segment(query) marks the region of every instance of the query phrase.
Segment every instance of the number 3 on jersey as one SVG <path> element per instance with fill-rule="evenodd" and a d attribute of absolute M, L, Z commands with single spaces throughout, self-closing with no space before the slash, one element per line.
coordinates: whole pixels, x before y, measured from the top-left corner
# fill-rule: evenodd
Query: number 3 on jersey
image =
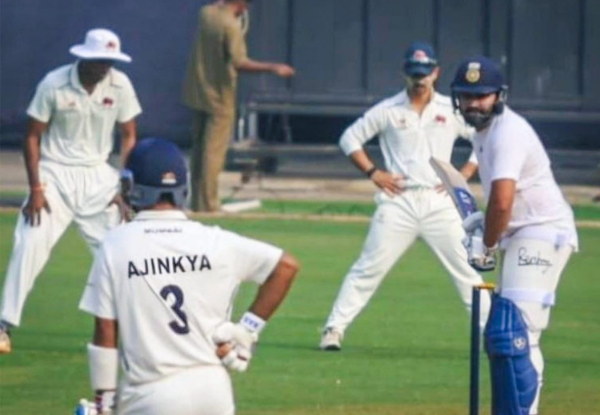
<path fill-rule="evenodd" d="M 170 328 L 176 333 L 182 335 L 190 332 L 186 313 L 182 309 L 184 298 L 183 293 L 180 287 L 176 285 L 167 285 L 160 292 L 161 297 L 168 302 L 171 294 L 174 296 L 175 301 L 170 307 L 179 319 L 180 321 L 173 320 L 169 324 Z"/>

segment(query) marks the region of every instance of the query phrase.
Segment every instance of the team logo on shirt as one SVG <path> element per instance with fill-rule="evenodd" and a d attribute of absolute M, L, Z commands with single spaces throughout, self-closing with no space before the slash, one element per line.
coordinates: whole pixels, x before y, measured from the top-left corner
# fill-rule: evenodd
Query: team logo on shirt
<path fill-rule="evenodd" d="M 395 128 L 403 129 L 407 128 L 407 122 L 405 118 L 403 117 L 396 119 L 394 117 L 392 122 Z"/>
<path fill-rule="evenodd" d="M 175 173 L 171 172 L 167 172 L 162 175 L 161 183 L 167 185 L 173 185 L 177 184 L 177 179 Z"/>
<path fill-rule="evenodd" d="M 440 114 L 437 114 L 435 118 L 435 122 L 439 124 L 446 124 L 446 117 Z"/>
<path fill-rule="evenodd" d="M 108 107 L 109 108 L 113 106 L 114 102 L 112 98 L 107 97 L 103 99 L 102 103 L 104 107 Z"/>
<path fill-rule="evenodd" d="M 478 62 L 473 62 L 469 63 L 467 71 L 465 75 L 465 79 L 469 82 L 471 83 L 475 83 L 479 81 L 481 77 L 481 64 Z"/>

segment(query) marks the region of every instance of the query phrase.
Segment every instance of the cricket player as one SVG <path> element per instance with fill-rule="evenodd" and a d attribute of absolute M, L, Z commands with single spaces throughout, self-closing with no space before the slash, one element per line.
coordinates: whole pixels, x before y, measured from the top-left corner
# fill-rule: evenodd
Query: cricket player
<path fill-rule="evenodd" d="M 442 263 L 450 276 L 467 310 L 471 308 L 472 286 L 482 283 L 482 279 L 466 262 L 466 252 L 460 241 L 465 235 L 458 212 L 448 194 L 439 190 L 441 182 L 429 163 L 430 156 L 449 162 L 455 141 L 459 136 L 470 137 L 474 131 L 454 114 L 450 98 L 436 93 L 434 85 L 440 71 L 433 48 L 427 43 L 415 42 L 405 52 L 404 69 L 406 89 L 396 95 L 381 102 L 367 112 L 344 132 L 340 140 L 340 147 L 356 166 L 381 189 L 375 197 L 377 208 L 360 256 L 347 274 L 325 325 L 320 344 L 321 350 L 340 350 L 343 336 L 346 329 L 366 305 L 392 266 L 415 241 L 417 237 L 422 237 Z M 386 167 L 375 166 L 363 148 L 364 144 L 378 135 Z M 485 323 L 489 306 L 489 297 L 482 297 L 481 318 Z M 467 163 L 461 171 L 467 178 L 477 169 L 475 164 Z"/>
<path fill-rule="evenodd" d="M 537 414 L 544 366 L 540 345 L 541 334 L 548 326 L 551 308 L 555 303 L 557 284 L 572 252 L 578 249 L 578 240 L 573 214 L 554 179 L 548 157 L 537 134 L 527 121 L 506 105 L 506 86 L 501 72 L 494 62 L 484 56 L 465 60 L 459 67 L 451 86 L 454 104 L 467 122 L 475 128 L 474 147 L 479 164 L 479 172 L 487 204 L 486 214 L 479 212 L 471 214 L 464 222 L 469 261 L 477 269 L 493 269 L 496 263 L 496 251 L 501 250 L 503 259 L 496 291 L 493 297 L 489 320 L 484 333 L 486 351 L 490 361 L 492 385 L 492 414 L 497 415 L 520 415 Z"/>
<path fill-rule="evenodd" d="M 131 190 L 127 198 L 137 213 L 134 220 L 109 232 L 96 255 L 87 286 L 80 303 L 80 308 L 96 317 L 94 338 L 88 346 L 91 383 L 96 393 L 95 408 L 99 414 L 109 413 L 113 407 L 120 361 L 123 377 L 118 396 L 117 413 L 121 415 L 234 415 L 234 403 L 231 384 L 227 369 L 245 371 L 259 334 L 292 285 L 298 266 L 294 258 L 277 247 L 187 219 L 183 211 L 188 191 L 186 166 L 182 155 L 175 145 L 164 139 L 144 139 L 130 153 L 126 168 L 131 172 Z M 260 285 L 255 301 L 237 324 L 229 321 L 234 299 L 240 284 L 246 280 Z"/>
<path fill-rule="evenodd" d="M 22 312 L 27 297 L 48 259 L 53 248 L 73 220 L 91 249 L 97 247 L 107 230 L 117 225 L 121 220 L 118 171 L 106 163 L 113 146 L 113 129 L 117 124 L 121 134 L 121 161 L 125 160 L 136 139 L 136 116 L 142 112 L 132 84 L 125 74 L 113 68 L 115 62 L 130 62 L 132 58 L 121 52 L 120 38 L 108 29 L 93 29 L 88 32 L 84 43 L 71 47 L 70 52 L 78 58 L 76 62 L 51 71 L 39 84 L 27 111 L 29 123 L 24 143 L 24 155 L 29 184 L 29 195 L 19 215 L 14 236 L 14 245 L 5 280 L 0 310 L 0 353 L 11 352 L 10 328 L 20 325 Z"/>

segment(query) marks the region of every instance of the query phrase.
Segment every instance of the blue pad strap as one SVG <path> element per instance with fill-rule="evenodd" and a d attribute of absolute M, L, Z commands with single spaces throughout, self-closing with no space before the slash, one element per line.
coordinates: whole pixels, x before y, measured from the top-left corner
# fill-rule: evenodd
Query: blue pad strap
<path fill-rule="evenodd" d="M 492 388 L 492 415 L 529 415 L 529 410 L 536 396 L 538 384 L 538 375 L 531 361 L 527 327 L 517 306 L 510 300 L 494 294 L 488 322 L 484 331 L 485 343 L 485 348 L 490 361 Z"/>

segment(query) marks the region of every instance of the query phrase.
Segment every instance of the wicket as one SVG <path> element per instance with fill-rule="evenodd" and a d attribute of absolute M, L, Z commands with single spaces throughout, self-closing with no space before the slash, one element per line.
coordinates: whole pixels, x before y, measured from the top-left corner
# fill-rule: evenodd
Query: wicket
<path fill-rule="evenodd" d="M 469 402 L 469 415 L 479 415 L 479 400 L 480 366 L 480 302 L 482 290 L 493 290 L 496 285 L 489 283 L 485 283 L 473 287 L 472 292 L 471 336 L 470 355 L 470 379 Z"/>

